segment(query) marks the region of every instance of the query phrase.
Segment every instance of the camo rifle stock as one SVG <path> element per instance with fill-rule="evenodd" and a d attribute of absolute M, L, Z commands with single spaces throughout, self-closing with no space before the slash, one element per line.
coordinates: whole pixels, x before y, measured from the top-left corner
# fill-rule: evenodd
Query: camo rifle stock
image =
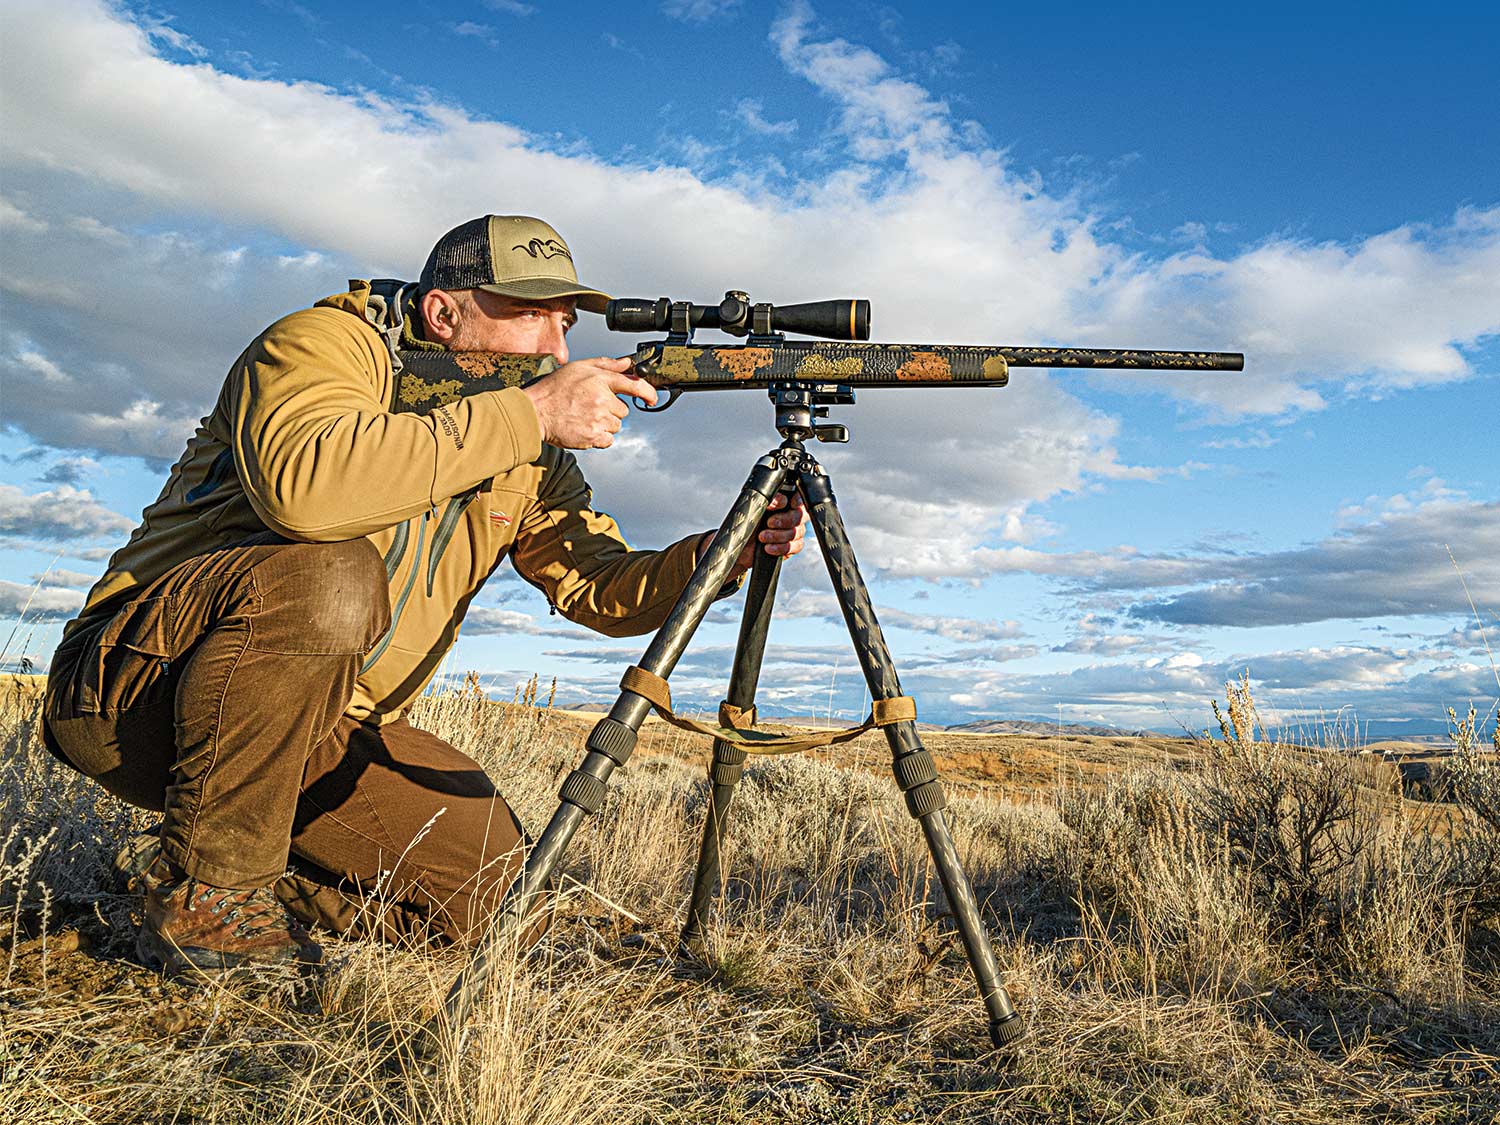
<path fill-rule="evenodd" d="M 766 389 L 778 383 L 838 384 L 853 389 L 883 387 L 1004 387 L 1011 367 L 1234 371 L 1243 370 L 1242 353 L 1033 347 L 932 345 L 792 341 L 764 344 L 718 346 L 654 341 L 641 344 L 634 355 L 635 373 L 669 395 L 661 410 L 685 391 Z M 468 394 L 526 385 L 557 367 L 551 356 L 477 352 L 405 351 L 390 410 L 423 413 Z"/>

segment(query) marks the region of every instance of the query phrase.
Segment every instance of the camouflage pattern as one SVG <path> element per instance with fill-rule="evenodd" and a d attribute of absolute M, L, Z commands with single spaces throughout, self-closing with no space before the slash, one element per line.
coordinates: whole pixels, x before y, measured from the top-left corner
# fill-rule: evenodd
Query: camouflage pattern
<path fill-rule="evenodd" d="M 1068 368 L 1237 371 L 1243 369 L 1243 356 L 1238 353 L 1063 348 L 932 345 L 791 341 L 773 346 L 641 344 L 635 355 L 635 372 L 660 390 L 762 389 L 779 382 L 837 383 L 857 387 L 944 386 L 1004 387 L 1010 366 Z M 524 385 L 556 368 L 551 356 L 476 352 L 404 351 L 392 411 L 424 413 L 467 394 Z"/>
<path fill-rule="evenodd" d="M 554 370 L 557 365 L 553 356 L 491 352 L 403 351 L 398 352 L 401 369 L 395 380 L 393 400 L 388 408 L 394 413 L 427 413 L 439 406 L 456 401 L 465 395 L 522 386 Z"/>
<path fill-rule="evenodd" d="M 1244 358 L 1242 353 L 1037 347 L 1007 347 L 997 349 L 1006 359 L 1009 365 L 1020 367 L 1173 370 L 1242 371 Z"/>
<path fill-rule="evenodd" d="M 773 383 L 788 381 L 838 383 L 862 387 L 957 384 L 998 387 L 1008 383 L 1008 361 L 998 349 L 981 347 L 909 345 L 795 341 L 771 346 L 736 346 L 670 345 L 655 342 L 641 345 L 635 356 L 636 372 L 658 388 L 671 387 L 687 390 L 715 387 L 764 388 Z"/>

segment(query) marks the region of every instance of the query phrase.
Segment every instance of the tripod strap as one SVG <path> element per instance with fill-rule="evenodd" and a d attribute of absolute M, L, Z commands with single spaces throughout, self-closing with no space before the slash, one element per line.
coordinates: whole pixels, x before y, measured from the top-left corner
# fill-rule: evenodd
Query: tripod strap
<path fill-rule="evenodd" d="M 742 709 L 725 702 L 720 704 L 718 725 L 677 716 L 672 712 L 670 690 L 666 680 L 635 665 L 626 668 L 620 687 L 645 699 L 663 720 L 681 729 L 706 735 L 731 744 L 750 754 L 786 754 L 848 742 L 870 730 L 916 719 L 916 706 L 913 697 L 902 696 L 872 701 L 871 715 L 860 726 L 840 730 L 807 732 L 791 735 L 780 735 L 753 729 L 757 714 L 754 707 Z"/>

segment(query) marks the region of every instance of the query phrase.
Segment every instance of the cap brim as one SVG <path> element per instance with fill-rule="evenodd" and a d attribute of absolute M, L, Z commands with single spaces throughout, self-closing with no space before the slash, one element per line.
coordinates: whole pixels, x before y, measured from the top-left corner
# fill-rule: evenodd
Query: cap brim
<path fill-rule="evenodd" d="M 502 295 L 522 299 L 545 300 L 569 297 L 577 298 L 577 307 L 585 311 L 603 315 L 610 298 L 608 294 L 553 277 L 537 277 L 512 279 L 501 282 L 483 284 L 476 288 Z"/>

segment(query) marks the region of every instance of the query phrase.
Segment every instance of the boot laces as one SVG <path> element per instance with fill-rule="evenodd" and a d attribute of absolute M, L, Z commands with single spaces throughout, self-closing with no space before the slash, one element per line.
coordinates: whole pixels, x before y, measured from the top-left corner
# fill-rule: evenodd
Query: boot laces
<path fill-rule="evenodd" d="M 241 890 L 219 888 L 187 876 L 173 893 L 182 893 L 187 911 L 195 911 L 201 906 L 227 923 L 233 923 L 233 932 L 242 937 L 249 937 L 271 928 L 285 927 L 298 941 L 306 937 L 305 929 L 289 915 L 269 887 Z"/>

